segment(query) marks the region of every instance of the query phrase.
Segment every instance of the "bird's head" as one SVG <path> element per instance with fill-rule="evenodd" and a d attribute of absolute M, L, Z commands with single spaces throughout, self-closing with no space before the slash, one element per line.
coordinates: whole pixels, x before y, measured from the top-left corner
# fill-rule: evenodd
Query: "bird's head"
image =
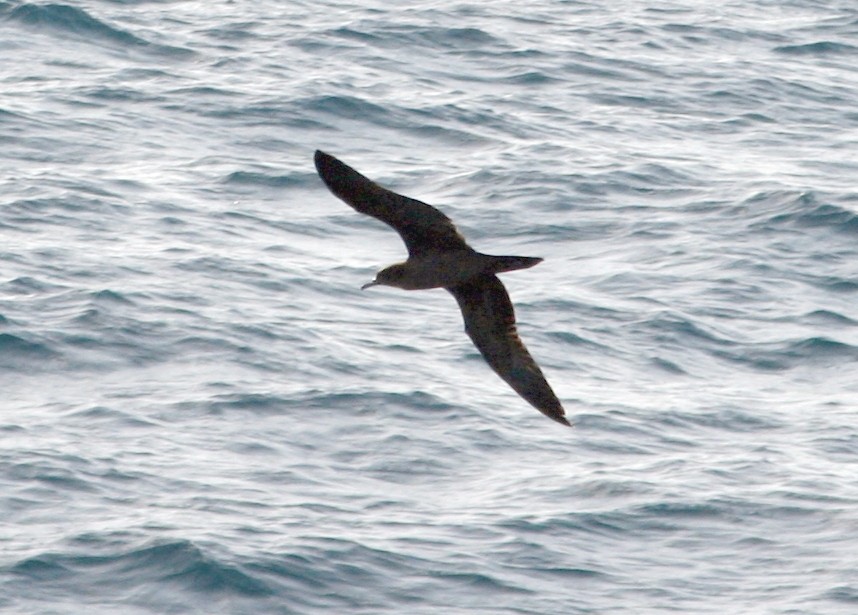
<path fill-rule="evenodd" d="M 374 280 L 362 286 L 361 289 L 363 290 L 373 286 L 382 285 L 390 286 L 400 288 L 406 288 L 405 282 L 406 278 L 406 270 L 403 263 L 399 263 L 385 268 L 377 273 Z"/>

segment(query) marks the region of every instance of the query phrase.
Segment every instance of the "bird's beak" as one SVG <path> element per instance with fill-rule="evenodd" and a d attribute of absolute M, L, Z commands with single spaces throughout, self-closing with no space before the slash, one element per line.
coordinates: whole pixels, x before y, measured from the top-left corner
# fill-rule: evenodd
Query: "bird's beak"
<path fill-rule="evenodd" d="M 361 286 L 361 290 L 364 290 L 373 286 L 379 285 L 380 284 L 376 281 L 374 280 Z"/>

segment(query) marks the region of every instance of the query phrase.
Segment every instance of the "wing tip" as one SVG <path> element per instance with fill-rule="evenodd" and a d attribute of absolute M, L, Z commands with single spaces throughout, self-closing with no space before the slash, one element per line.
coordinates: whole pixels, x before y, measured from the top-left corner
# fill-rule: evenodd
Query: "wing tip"
<path fill-rule="evenodd" d="M 314 154 L 314 162 L 317 172 L 324 178 L 328 170 L 337 160 L 336 158 L 321 150 L 317 149 Z"/>
<path fill-rule="evenodd" d="M 314 162 L 318 175 L 329 190 L 336 196 L 354 207 L 355 201 L 359 196 L 372 194 L 377 187 L 373 182 L 334 156 L 320 150 L 316 150 L 314 156 Z"/>
<path fill-rule="evenodd" d="M 573 427 L 573 424 L 568 420 L 562 407 L 558 409 L 544 410 L 540 409 L 547 417 L 560 424 L 564 425 L 568 427 Z"/>
<path fill-rule="evenodd" d="M 574 426 L 565 416 L 561 416 L 559 417 L 551 417 L 557 422 L 568 427 L 572 427 Z"/>

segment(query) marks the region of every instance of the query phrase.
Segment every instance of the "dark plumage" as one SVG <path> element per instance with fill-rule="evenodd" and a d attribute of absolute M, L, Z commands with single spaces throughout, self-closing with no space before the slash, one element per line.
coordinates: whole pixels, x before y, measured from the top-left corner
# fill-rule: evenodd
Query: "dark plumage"
<path fill-rule="evenodd" d="M 437 209 L 423 202 L 397 194 L 378 185 L 332 156 L 316 150 L 315 163 L 318 173 L 331 192 L 358 211 L 386 223 L 399 233 L 406 245 L 410 257 L 405 262 L 390 266 L 379 272 L 374 281 L 364 286 L 387 285 L 410 290 L 443 287 L 454 296 L 463 314 L 466 332 L 493 370 L 523 398 L 548 417 L 565 425 L 569 425 L 563 408 L 538 366 L 521 341 L 516 331 L 514 309 L 507 292 L 495 273 L 532 267 L 542 261 L 539 257 L 495 256 L 479 253 L 470 247 L 449 218 Z"/>

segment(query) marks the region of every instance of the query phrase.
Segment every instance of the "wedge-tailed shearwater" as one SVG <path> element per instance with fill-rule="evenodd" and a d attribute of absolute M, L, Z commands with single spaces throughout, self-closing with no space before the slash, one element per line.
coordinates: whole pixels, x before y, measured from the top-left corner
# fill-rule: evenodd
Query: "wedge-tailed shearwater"
<path fill-rule="evenodd" d="M 373 217 L 391 226 L 402 237 L 408 251 L 408 260 L 379 271 L 374 280 L 361 288 L 384 285 L 410 290 L 444 288 L 454 296 L 463 314 L 466 332 L 493 370 L 524 399 L 548 417 L 564 425 L 570 425 L 560 402 L 517 334 L 513 305 L 504 286 L 495 274 L 531 267 L 541 262 L 542 258 L 514 256 L 495 256 L 479 253 L 470 247 L 449 218 L 433 206 L 385 189 L 334 157 L 321 151 L 315 151 L 315 165 L 319 175 L 332 193 L 359 212 Z"/>

